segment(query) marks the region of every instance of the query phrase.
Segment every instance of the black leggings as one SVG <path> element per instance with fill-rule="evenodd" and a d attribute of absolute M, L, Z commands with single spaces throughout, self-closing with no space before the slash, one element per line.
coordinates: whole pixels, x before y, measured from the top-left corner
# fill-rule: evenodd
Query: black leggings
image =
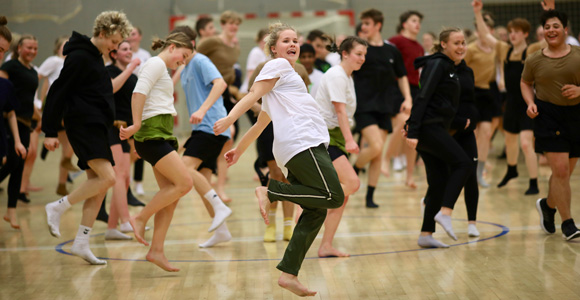
<path fill-rule="evenodd" d="M 418 139 L 417 151 L 423 159 L 427 175 L 427 181 L 429 186 L 428 191 L 429 200 L 427 200 L 421 232 L 435 232 L 435 224 L 434 217 L 440 210 L 443 203 L 455 203 L 468 178 L 474 171 L 473 158 L 470 159 L 466 153 L 457 142 L 447 131 L 442 124 L 428 124 L 421 127 Z"/>
<path fill-rule="evenodd" d="M 21 158 L 16 152 L 14 146 L 14 139 L 12 135 L 12 131 L 10 130 L 7 153 L 6 163 L 0 170 L 0 182 L 2 182 L 6 177 L 10 175 L 8 186 L 8 208 L 16 208 L 17 203 L 20 191 L 25 159 Z M 21 142 L 28 151 L 30 141 L 30 128 L 20 122 L 17 122 Z M 7 130 L 11 127 L 7 126 Z"/>
<path fill-rule="evenodd" d="M 479 193 L 476 175 L 477 160 L 477 148 L 475 136 L 473 131 L 456 133 L 453 137 L 463 149 L 469 158 L 473 159 L 473 169 L 465 184 L 464 191 L 464 198 L 467 210 L 468 221 L 476 221 Z M 441 206 L 453 209 L 456 201 L 448 202 L 445 199 Z M 429 201 L 430 196 L 429 189 L 425 196 L 425 204 Z"/>

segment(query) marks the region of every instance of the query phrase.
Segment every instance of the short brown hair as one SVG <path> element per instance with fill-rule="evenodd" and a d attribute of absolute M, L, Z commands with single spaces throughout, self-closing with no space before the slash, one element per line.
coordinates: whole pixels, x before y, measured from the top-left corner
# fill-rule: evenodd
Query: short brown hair
<path fill-rule="evenodd" d="M 377 23 L 381 23 L 381 32 L 384 22 L 384 17 L 382 12 L 376 9 L 372 8 L 367 10 L 366 10 L 361 13 L 360 18 L 361 20 L 369 18 L 372 19 L 375 24 Z"/>
<path fill-rule="evenodd" d="M 201 17 L 197 20 L 195 28 L 198 35 L 201 36 L 200 30 L 204 30 L 205 28 L 208 24 L 213 22 L 213 20 L 211 17 L 207 16 L 202 16 L 204 17 Z"/>
<path fill-rule="evenodd" d="M 403 29 L 403 25 L 410 17 L 415 16 L 417 16 L 421 22 L 424 16 L 419 12 L 414 10 L 410 10 L 403 13 L 399 16 L 399 24 L 397 25 L 396 32 L 398 33 Z"/>
<path fill-rule="evenodd" d="M 222 25 L 227 23 L 229 21 L 237 21 L 239 25 L 240 24 L 242 23 L 242 19 L 240 14 L 234 11 L 228 10 L 227 10 L 223 12 L 220 17 L 220 22 Z"/>
<path fill-rule="evenodd" d="M 508 22 L 507 27 L 508 31 L 520 29 L 523 33 L 529 33 L 531 29 L 531 25 L 530 24 L 526 19 L 520 18 L 516 18 Z"/>

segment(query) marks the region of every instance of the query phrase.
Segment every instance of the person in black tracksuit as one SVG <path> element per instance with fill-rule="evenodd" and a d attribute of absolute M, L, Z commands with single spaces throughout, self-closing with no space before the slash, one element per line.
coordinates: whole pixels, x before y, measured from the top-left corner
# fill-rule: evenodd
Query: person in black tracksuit
<path fill-rule="evenodd" d="M 90 250 L 89 237 L 100 206 L 107 190 L 115 184 L 114 162 L 108 139 L 109 131 L 115 119 L 115 106 L 113 93 L 123 85 L 118 83 L 130 75 L 130 70 L 112 80 L 104 64 L 102 55 L 116 49 L 119 43 L 129 35 L 132 27 L 124 13 L 113 11 L 106 11 L 97 16 L 94 24 L 92 37 L 85 36 L 77 32 L 73 32 L 63 51 L 66 58 L 59 77 L 53 84 L 47 95 L 42 122 L 42 130 L 46 135 L 44 146 L 53 152 L 58 145 L 57 133 L 62 120 L 71 145 L 79 160 L 77 165 L 86 172 L 88 180 L 79 186 L 67 196 L 46 205 L 47 221 L 51 236 L 60 237 L 59 225 L 62 214 L 74 204 L 84 202 L 82 220 L 70 252 L 94 265 L 104 265 L 107 261 L 98 259 Z"/>
<path fill-rule="evenodd" d="M 420 93 L 414 102 L 410 117 L 407 123 L 407 144 L 416 149 L 424 160 L 429 188 L 430 198 L 426 205 L 421 233 L 417 244 L 422 247 L 449 247 L 433 238 L 432 234 L 435 230 L 435 221 L 441 224 L 450 237 L 456 239 L 452 229 L 450 216 L 444 215 L 440 212 L 442 203 L 448 203 L 456 200 L 465 184 L 469 174 L 474 170 L 472 161 L 458 143 L 451 136 L 448 131 L 455 115 L 459 103 L 460 89 L 459 77 L 456 71 L 455 64 L 461 62 L 465 51 L 465 40 L 462 31 L 457 28 L 444 30 L 440 35 L 440 44 L 436 46 L 437 53 L 416 59 L 415 68 L 423 68 L 420 81 L 421 87 Z"/>
<path fill-rule="evenodd" d="M 479 189 L 476 176 L 477 158 L 477 146 L 474 132 L 479 116 L 475 103 L 474 88 L 474 76 L 472 70 L 464 61 L 462 61 L 456 68 L 456 74 L 458 75 L 461 88 L 459 106 L 456 114 L 451 124 L 451 132 L 453 137 L 472 161 L 473 169 L 465 184 L 464 191 L 464 197 L 467 210 L 468 220 L 468 235 L 471 237 L 478 237 L 479 233 L 475 225 L 476 221 L 479 193 Z M 442 214 L 446 209 L 453 210 L 457 199 L 444 199 L 442 206 Z M 426 204 L 430 199 L 429 189 L 424 199 Z"/>

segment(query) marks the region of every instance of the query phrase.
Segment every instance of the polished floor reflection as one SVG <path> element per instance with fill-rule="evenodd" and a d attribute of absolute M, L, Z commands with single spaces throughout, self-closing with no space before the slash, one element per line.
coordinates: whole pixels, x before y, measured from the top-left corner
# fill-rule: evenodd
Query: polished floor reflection
<path fill-rule="evenodd" d="M 416 244 L 421 224 L 420 200 L 426 189 L 423 167 L 417 170 L 418 190 L 410 190 L 403 185 L 404 175 L 396 172 L 389 178 L 382 177 L 376 192 L 377 209 L 365 209 L 364 204 L 365 186 L 349 200 L 343 220 L 335 239 L 335 247 L 351 254 L 350 258 L 320 258 L 316 256 L 320 238 L 315 241 L 299 275 L 300 280 L 311 289 L 318 291 L 318 299 L 580 299 L 580 240 L 566 243 L 561 236 L 557 215 L 557 233 L 547 237 L 539 227 L 539 218 L 534 205 L 538 196 L 523 196 L 528 183 L 525 166 L 520 162 L 520 176 L 501 189 L 493 188 L 480 190 L 478 238 L 468 238 L 465 208 L 462 196 L 456 207 L 453 225 L 460 240 L 452 241 L 439 227 L 435 237 L 453 246 L 448 249 L 420 249 Z M 282 214 L 278 212 L 278 242 L 262 243 L 264 227 L 255 201 L 252 165 L 255 154 L 247 153 L 240 163 L 230 169 L 228 191 L 233 200 L 230 206 L 234 212 L 228 223 L 233 240 L 208 249 L 198 249 L 198 244 L 209 238 L 210 219 L 198 195 L 193 192 L 181 199 L 165 243 L 167 256 L 181 271 L 177 273 L 166 273 L 151 263 L 144 261 L 148 248 L 134 241 L 104 241 L 105 223 L 96 222 L 91 240 L 92 250 L 97 256 L 108 260 L 107 266 L 92 266 L 68 254 L 80 220 L 81 205 L 76 205 L 63 216 L 61 223 L 61 239 L 52 238 L 46 227 L 44 204 L 55 199 L 57 154 L 50 154 L 47 161 L 37 161 L 32 182 L 36 185 L 44 187 L 43 191 L 30 193 L 31 204 L 19 203 L 18 214 L 21 230 L 14 230 L 5 222 L 0 223 L 0 299 L 294 299 L 294 295 L 276 286 L 279 271 L 275 268 L 288 242 L 282 241 Z M 580 221 L 580 171 L 576 170 L 572 179 L 572 214 Z M 488 181 L 497 184 L 505 171 L 505 161 L 492 159 Z M 151 169 L 146 167 L 144 202 L 149 200 L 156 190 Z M 547 190 L 547 167 L 540 167 L 540 190 L 543 197 Z M 6 192 L 0 195 L 2 205 L 6 204 Z"/>

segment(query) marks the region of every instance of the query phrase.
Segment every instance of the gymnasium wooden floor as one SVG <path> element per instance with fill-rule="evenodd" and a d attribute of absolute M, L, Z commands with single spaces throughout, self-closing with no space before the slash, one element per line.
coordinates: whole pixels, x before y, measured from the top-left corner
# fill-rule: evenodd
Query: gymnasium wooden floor
<path fill-rule="evenodd" d="M 420 249 L 416 244 L 421 224 L 420 200 L 426 189 L 423 167 L 416 170 L 418 189 L 410 190 L 402 185 L 404 173 L 396 173 L 389 178 L 381 177 L 375 197 L 381 208 L 368 210 L 364 206 L 365 184 L 349 201 L 335 240 L 336 247 L 351 254 L 350 258 L 317 258 L 320 237 L 313 243 L 298 278 L 311 289 L 318 291 L 315 299 L 580 299 L 580 241 L 566 243 L 562 238 L 557 217 L 557 233 L 549 236 L 542 232 L 535 206 L 536 196 L 523 196 L 528 182 L 525 166 L 519 163 L 520 178 L 514 180 L 501 190 L 494 187 L 480 190 L 478 225 L 481 238 L 468 238 L 465 208 L 462 196 L 456 207 L 453 225 L 459 238 L 456 242 L 447 237 L 439 226 L 435 237 L 453 246 L 448 249 Z M 19 203 L 18 214 L 22 230 L 12 230 L 6 222 L 0 223 L 0 299 L 284 299 L 295 299 L 294 295 L 276 285 L 280 273 L 275 267 L 282 256 L 287 243 L 281 240 L 281 225 L 278 229 L 279 240 L 275 243 L 263 243 L 262 238 L 265 227 L 259 214 L 253 192 L 257 182 L 252 180 L 254 153 L 249 152 L 229 173 L 228 193 L 234 200 L 231 205 L 234 213 L 228 222 L 234 240 L 209 249 L 201 249 L 196 245 L 211 237 L 207 230 L 211 222 L 198 195 L 193 192 L 181 199 L 166 240 L 166 255 L 182 271 L 168 274 L 144 259 L 148 248 L 134 241 L 104 241 L 105 223 L 96 222 L 91 240 L 92 250 L 97 256 L 108 260 L 107 266 L 92 266 L 68 253 L 80 221 L 81 205 L 76 205 L 63 216 L 61 223 L 62 238 L 54 238 L 48 233 L 43 205 L 55 199 L 56 169 L 59 153 L 51 153 L 47 161 L 38 160 L 32 180 L 34 184 L 44 187 L 43 191 L 30 194 L 32 204 Z M 490 154 L 492 167 L 487 178 L 495 186 L 505 171 L 505 161 L 496 160 L 497 148 Z M 580 171 L 576 170 L 572 178 L 573 214 L 580 221 Z M 148 201 L 157 190 L 150 168 L 146 167 L 144 201 Z M 546 194 L 548 169 L 542 166 L 540 180 L 541 196 Z M 0 197 L 4 215 L 7 195 L 4 191 Z M 279 210 L 278 224 L 282 224 L 282 216 Z"/>

